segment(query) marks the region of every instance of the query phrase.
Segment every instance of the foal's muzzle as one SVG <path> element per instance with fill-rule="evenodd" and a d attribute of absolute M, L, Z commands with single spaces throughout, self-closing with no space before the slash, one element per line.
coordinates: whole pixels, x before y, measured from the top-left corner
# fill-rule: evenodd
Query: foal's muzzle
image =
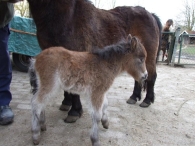
<path fill-rule="evenodd" d="M 142 79 L 142 80 L 146 80 L 148 76 L 148 72 L 146 71 L 145 71 L 143 76 Z"/>
<path fill-rule="evenodd" d="M 148 77 L 148 73 L 149 72 L 145 71 L 141 78 L 140 82 L 140 86 L 143 88 L 145 88 L 146 80 Z"/>

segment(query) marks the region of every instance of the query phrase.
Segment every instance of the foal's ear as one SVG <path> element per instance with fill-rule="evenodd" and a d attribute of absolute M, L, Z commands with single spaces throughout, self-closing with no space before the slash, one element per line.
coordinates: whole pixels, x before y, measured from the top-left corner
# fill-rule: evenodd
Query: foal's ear
<path fill-rule="evenodd" d="M 130 33 L 127 37 L 127 42 L 131 42 L 132 37 Z"/>
<path fill-rule="evenodd" d="M 133 38 L 131 34 L 130 33 L 127 37 L 127 39 L 128 45 L 130 50 L 128 51 L 132 52 L 137 48 L 138 40 L 137 38 L 133 36 Z"/>
<path fill-rule="evenodd" d="M 137 48 L 138 40 L 136 37 L 132 37 L 131 42 L 131 50 L 133 51 Z"/>

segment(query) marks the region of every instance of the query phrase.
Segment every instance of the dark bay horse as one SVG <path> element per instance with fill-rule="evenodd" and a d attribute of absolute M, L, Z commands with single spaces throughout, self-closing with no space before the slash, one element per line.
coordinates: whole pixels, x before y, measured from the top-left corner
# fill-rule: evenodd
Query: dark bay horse
<path fill-rule="evenodd" d="M 128 74 L 133 76 L 136 81 L 142 86 L 148 75 L 145 63 L 147 54 L 145 49 L 138 39 L 129 35 L 126 40 L 124 40 L 114 45 L 108 46 L 102 49 L 96 49 L 91 53 L 87 52 L 83 52 L 71 51 L 66 49 L 62 47 L 51 47 L 43 51 L 37 56 L 35 61 L 33 61 L 29 71 L 31 80 L 31 82 L 35 82 L 34 85 L 36 92 L 33 96 L 31 101 L 32 105 L 32 134 L 34 144 L 39 144 L 40 140 L 40 130 L 46 130 L 45 117 L 45 104 L 50 98 L 55 97 L 55 93 L 59 92 L 59 88 L 61 88 L 68 92 L 76 94 L 83 95 L 89 99 L 90 109 L 92 120 L 91 136 L 91 141 L 93 146 L 98 146 L 101 144 L 99 143 L 98 124 L 101 122 L 104 128 L 108 129 L 109 125 L 107 114 L 107 104 L 106 92 L 112 84 L 114 80 L 117 76 L 123 72 L 127 72 Z"/>
<path fill-rule="evenodd" d="M 149 13 L 145 8 L 139 6 L 135 7 L 127 6 L 121 7 L 117 7 L 113 9 L 109 10 L 105 10 L 96 8 L 89 0 L 56 0 L 58 1 L 50 0 L 28 0 L 32 16 L 33 16 L 37 29 L 37 36 L 40 46 L 43 50 L 50 47 L 55 46 L 62 46 L 70 50 L 81 51 L 91 51 L 93 47 L 102 48 L 105 46 L 113 44 L 124 38 L 129 34 L 131 34 L 139 38 L 141 42 L 144 46 L 147 52 L 146 66 L 148 71 L 147 88 L 147 93 L 145 98 L 140 105 L 142 107 L 147 107 L 154 102 L 154 86 L 157 75 L 156 72 L 156 58 L 160 40 L 162 27 L 159 18 L 154 14 Z M 66 105 L 71 106 L 68 116 L 65 120 L 67 122 L 75 122 L 77 118 L 79 118 L 82 113 L 82 106 L 80 100 L 79 95 L 73 94 L 69 94 L 66 92 L 64 92 L 65 98 L 62 103 L 62 107 Z M 127 103 L 134 104 L 141 99 L 141 88 L 136 80 L 135 83 L 134 90 Z"/>

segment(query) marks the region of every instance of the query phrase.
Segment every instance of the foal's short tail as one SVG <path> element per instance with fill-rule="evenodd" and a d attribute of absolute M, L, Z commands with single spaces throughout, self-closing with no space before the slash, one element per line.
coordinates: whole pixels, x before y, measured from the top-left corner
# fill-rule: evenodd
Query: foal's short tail
<path fill-rule="evenodd" d="M 37 78 L 36 73 L 34 67 L 35 62 L 36 60 L 35 59 L 31 59 L 30 64 L 30 65 L 28 73 L 30 78 L 31 92 L 33 94 L 35 94 L 36 93 L 38 89 Z"/>

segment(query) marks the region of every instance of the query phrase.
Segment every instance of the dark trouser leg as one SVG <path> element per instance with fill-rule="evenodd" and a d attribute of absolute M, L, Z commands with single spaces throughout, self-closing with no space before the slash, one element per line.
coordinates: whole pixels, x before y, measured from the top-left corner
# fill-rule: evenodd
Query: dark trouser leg
<path fill-rule="evenodd" d="M 8 46 L 8 40 L 10 32 L 9 29 L 8 25 L 7 24 L 4 28 L 0 28 L 0 106 L 3 105 L 9 105 L 10 102 L 12 98 L 12 96 L 10 92 L 10 86 L 12 78 L 12 68 L 10 59 L 9 55 Z"/>
<path fill-rule="evenodd" d="M 137 101 L 138 100 L 142 99 L 141 98 L 141 87 L 137 81 L 135 81 L 134 85 L 134 89 L 133 93 L 127 101 L 128 104 L 135 104 Z"/>

